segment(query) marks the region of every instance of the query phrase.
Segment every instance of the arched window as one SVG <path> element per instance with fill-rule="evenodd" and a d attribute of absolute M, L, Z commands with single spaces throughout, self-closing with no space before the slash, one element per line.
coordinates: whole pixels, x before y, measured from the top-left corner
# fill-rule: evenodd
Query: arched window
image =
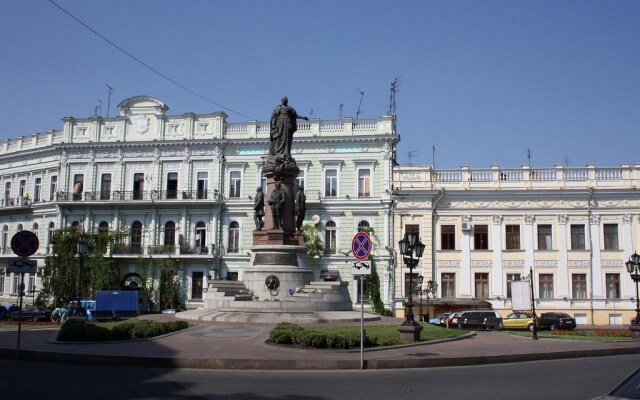
<path fill-rule="evenodd" d="M 32 226 L 32 232 L 37 236 L 35 237 L 39 237 L 39 225 L 36 223 L 35 222 Z"/>
<path fill-rule="evenodd" d="M 108 233 L 109 231 L 109 226 L 108 222 L 104 221 L 103 221 L 99 223 L 98 232 L 101 233 Z"/>
<path fill-rule="evenodd" d="M 17 231 L 19 232 L 23 230 L 23 226 L 22 224 L 18 224 L 17 227 Z"/>
<path fill-rule="evenodd" d="M 367 229 L 365 228 L 370 228 L 370 225 L 368 221 L 364 220 L 363 220 L 359 222 L 358 227 L 358 232 L 366 231 Z"/>
<path fill-rule="evenodd" d="M 337 227 L 335 222 L 330 220 L 326 222 L 325 227 L 325 252 L 328 254 L 335 254 L 337 251 L 336 243 L 336 239 Z"/>
<path fill-rule="evenodd" d="M 7 249 L 9 245 L 8 238 L 8 227 L 6 224 L 3 228 L 2 233 L 2 244 L 1 242 L 2 248 L 2 253 L 5 254 L 7 253 Z"/>
<path fill-rule="evenodd" d="M 195 248 L 198 252 L 203 253 L 207 253 L 206 240 L 206 225 L 203 221 L 199 221 L 196 225 L 195 230 Z"/>
<path fill-rule="evenodd" d="M 131 246 L 135 246 L 138 247 L 142 246 L 142 226 L 141 222 L 137 221 L 135 221 L 131 226 Z"/>
<path fill-rule="evenodd" d="M 238 222 L 234 221 L 230 223 L 229 228 L 228 252 L 229 253 L 239 253 L 239 226 Z"/>
<path fill-rule="evenodd" d="M 165 224 L 164 231 L 164 245 L 167 246 L 175 246 L 175 224 L 173 221 L 169 221 Z"/>

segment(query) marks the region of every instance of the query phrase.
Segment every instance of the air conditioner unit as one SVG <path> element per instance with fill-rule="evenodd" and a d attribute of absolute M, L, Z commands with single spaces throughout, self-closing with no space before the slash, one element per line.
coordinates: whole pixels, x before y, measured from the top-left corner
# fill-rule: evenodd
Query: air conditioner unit
<path fill-rule="evenodd" d="M 472 227 L 470 222 L 462 222 L 462 230 L 465 231 L 470 231 Z"/>

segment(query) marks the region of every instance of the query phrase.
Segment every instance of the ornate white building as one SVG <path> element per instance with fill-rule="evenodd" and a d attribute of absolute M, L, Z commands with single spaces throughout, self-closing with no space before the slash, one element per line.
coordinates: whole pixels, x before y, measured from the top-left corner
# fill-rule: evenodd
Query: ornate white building
<path fill-rule="evenodd" d="M 38 262 L 38 274 L 26 277 L 28 296 L 34 295 L 41 286 L 40 277 L 49 248 L 52 231 L 61 227 L 76 226 L 87 232 L 118 231 L 126 234 L 126 242 L 105 254 L 117 260 L 124 286 L 139 279 L 139 258 L 148 259 L 153 267 L 159 259 L 174 258 L 183 297 L 188 304 L 200 304 L 207 278 L 241 279 L 251 255 L 254 195 L 258 186 L 265 186 L 261 171 L 269 142 L 269 122 L 227 123 L 225 113 L 168 115 L 169 108 L 159 100 L 145 95 L 123 100 L 119 105 L 120 115 L 113 118 L 65 118 L 62 129 L 4 141 L 0 145 L 0 183 L 4 190 L 0 206 L 0 303 L 17 303 L 19 276 L 8 271 L 9 260 L 16 258 L 10 247 L 11 238 L 19 230 L 35 231 L 40 240 L 40 250 L 31 258 Z M 395 116 L 386 116 L 375 119 L 312 120 L 298 125 L 292 152 L 301 171 L 297 183 L 305 188 L 307 199 L 307 221 L 318 215 L 317 225 L 325 242 L 325 252 L 312 264 L 317 278 L 328 271 L 351 283 L 349 288 L 354 304 L 358 301 L 358 283 L 351 275 L 351 239 L 361 226 L 373 228 L 374 254 L 381 281 L 383 301 L 389 306 L 393 302 L 390 248 L 392 172 L 398 136 L 395 131 Z M 157 280 L 159 271 L 152 268 L 152 276 Z"/>
<path fill-rule="evenodd" d="M 429 167 L 403 166 L 394 170 L 395 226 L 394 241 L 401 239 L 405 232 L 418 232 L 422 241 L 427 247 L 415 275 L 439 283 L 435 301 L 430 299 L 432 313 L 453 308 L 470 308 L 480 301 L 489 303 L 504 315 L 512 310 L 510 282 L 528 277 L 532 269 L 537 312 L 564 311 L 575 317 L 579 324 L 627 324 L 635 314 L 636 287 L 624 265 L 633 251 L 640 248 L 640 164 L 609 168 L 599 168 L 590 164 L 584 168 L 535 168 L 505 169 L 498 167 L 487 169 L 433 170 Z M 396 307 L 401 310 L 400 299 L 408 294 L 408 271 L 399 261 L 396 270 Z"/>

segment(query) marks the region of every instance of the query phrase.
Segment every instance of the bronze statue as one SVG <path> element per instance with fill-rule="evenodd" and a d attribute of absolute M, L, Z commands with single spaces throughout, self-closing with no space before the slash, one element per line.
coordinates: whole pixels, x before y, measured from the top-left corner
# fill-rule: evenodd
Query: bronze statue
<path fill-rule="evenodd" d="M 280 182 L 277 182 L 268 202 L 270 204 L 272 212 L 274 227 L 274 229 L 281 229 L 283 224 L 283 220 L 282 211 L 285 200 L 285 192 L 281 188 Z"/>
<path fill-rule="evenodd" d="M 286 160 L 291 158 L 291 147 L 294 133 L 297 129 L 297 119 L 303 119 L 308 121 L 308 117 L 299 116 L 294 108 L 288 106 L 288 98 L 284 95 L 281 99 L 281 104 L 276 107 L 272 114 L 270 124 L 270 138 L 271 142 L 269 152 L 269 156 L 280 156 Z"/>
<path fill-rule="evenodd" d="M 254 218 L 257 231 L 262 229 L 263 223 L 262 219 L 265 215 L 264 210 L 264 194 L 261 187 L 258 187 L 256 193 L 254 205 Z"/>
<path fill-rule="evenodd" d="M 296 194 L 295 205 L 295 213 L 297 217 L 296 222 L 296 227 L 299 232 L 302 226 L 306 211 L 306 196 L 304 192 L 304 187 L 300 186 Z"/>

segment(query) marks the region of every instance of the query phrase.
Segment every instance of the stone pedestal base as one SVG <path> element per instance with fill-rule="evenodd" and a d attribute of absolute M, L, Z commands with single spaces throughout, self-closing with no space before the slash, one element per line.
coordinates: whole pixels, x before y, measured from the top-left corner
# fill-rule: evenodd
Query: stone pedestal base
<path fill-rule="evenodd" d="M 633 340 L 640 340 L 640 325 L 631 325 L 630 324 L 629 329 L 631 332 L 631 336 Z"/>
<path fill-rule="evenodd" d="M 406 341 L 413 342 L 420 340 L 420 334 L 423 329 L 422 325 L 401 325 L 397 328 L 400 332 L 400 337 L 402 341 Z"/>

